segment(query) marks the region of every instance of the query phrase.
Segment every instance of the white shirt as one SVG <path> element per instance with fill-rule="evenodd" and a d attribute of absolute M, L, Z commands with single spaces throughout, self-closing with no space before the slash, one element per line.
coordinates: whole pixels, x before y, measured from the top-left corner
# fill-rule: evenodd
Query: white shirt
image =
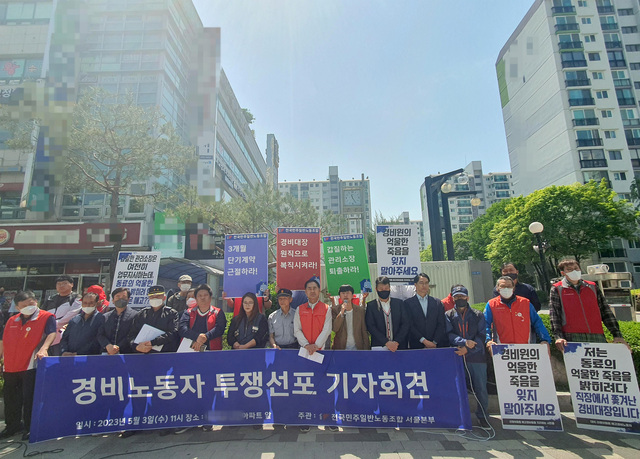
<path fill-rule="evenodd" d="M 326 342 L 330 335 L 332 330 L 332 314 L 327 306 L 327 312 L 325 315 L 325 321 L 321 332 L 314 343 L 318 348 L 322 349 L 326 344 Z M 310 344 L 303 332 L 300 319 L 299 308 L 296 308 L 294 319 L 294 334 L 300 346 L 303 347 Z M 313 310 L 317 303 L 308 303 L 309 307 Z"/>

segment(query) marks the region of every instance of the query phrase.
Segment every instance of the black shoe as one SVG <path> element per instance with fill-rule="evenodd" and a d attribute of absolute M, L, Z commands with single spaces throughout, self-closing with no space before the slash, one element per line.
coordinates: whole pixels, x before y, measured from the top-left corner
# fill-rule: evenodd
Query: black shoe
<path fill-rule="evenodd" d="M 301 433 L 306 433 L 310 432 L 310 426 L 301 426 L 299 429 Z"/>
<path fill-rule="evenodd" d="M 30 437 L 30 431 L 25 431 L 27 432 L 24 432 L 21 438 L 22 441 L 29 441 Z"/>
<path fill-rule="evenodd" d="M 213 425 L 204 425 L 203 427 L 202 425 L 202 430 L 205 432 L 211 432 L 213 427 Z"/>
<path fill-rule="evenodd" d="M 0 439 L 3 439 L 11 437 L 15 435 L 21 431 L 19 430 L 15 430 L 7 428 L 6 428 L 1 432 L 0 433 Z"/>
<path fill-rule="evenodd" d="M 327 426 L 327 429 L 332 432 L 339 432 L 339 427 L 337 426 Z"/>
<path fill-rule="evenodd" d="M 120 438 L 128 438 L 136 434 L 137 432 L 133 430 L 128 430 L 130 431 L 125 431 L 120 434 Z"/>

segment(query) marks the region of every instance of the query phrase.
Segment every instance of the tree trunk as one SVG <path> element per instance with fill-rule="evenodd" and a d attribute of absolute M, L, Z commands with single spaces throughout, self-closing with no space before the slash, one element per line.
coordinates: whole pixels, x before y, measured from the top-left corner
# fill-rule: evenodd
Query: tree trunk
<path fill-rule="evenodd" d="M 110 262 L 108 289 L 110 293 L 113 289 L 113 284 L 118 255 L 122 246 L 123 233 L 118 220 L 118 211 L 120 184 L 120 171 L 118 171 L 115 178 L 113 187 L 111 190 L 110 197 L 109 240 L 113 245 Z"/>

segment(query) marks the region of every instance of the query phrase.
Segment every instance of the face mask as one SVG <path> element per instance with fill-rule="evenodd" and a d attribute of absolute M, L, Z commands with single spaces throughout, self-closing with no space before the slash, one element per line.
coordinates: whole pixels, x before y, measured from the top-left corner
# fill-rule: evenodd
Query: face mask
<path fill-rule="evenodd" d="M 576 270 L 566 273 L 566 276 L 571 280 L 575 282 L 581 279 L 581 271 L 579 270 Z"/>
<path fill-rule="evenodd" d="M 82 307 L 82 311 L 86 314 L 92 314 L 95 310 L 97 308 L 93 307 Z"/>
<path fill-rule="evenodd" d="M 128 303 L 128 300 L 126 299 L 119 299 L 114 302 L 116 308 L 120 308 L 121 309 L 126 307 Z"/>
<path fill-rule="evenodd" d="M 376 291 L 379 298 L 385 300 L 389 298 L 391 292 L 389 291 Z"/>
<path fill-rule="evenodd" d="M 153 298 L 155 299 L 150 299 L 149 302 L 152 308 L 157 308 L 163 305 L 163 299 L 157 298 Z"/>
<path fill-rule="evenodd" d="M 183 292 L 187 291 L 191 288 L 191 284 L 180 284 L 180 290 Z"/>
<path fill-rule="evenodd" d="M 518 280 L 518 273 L 509 273 L 507 274 L 506 275 L 506 276 L 511 278 L 511 279 L 515 281 L 517 278 Z"/>
<path fill-rule="evenodd" d="M 463 299 L 458 299 L 454 301 L 456 302 L 455 303 L 456 307 L 461 308 L 466 307 L 467 305 L 467 300 Z"/>
<path fill-rule="evenodd" d="M 189 298 L 186 302 L 187 307 L 190 308 L 196 305 L 196 300 L 193 298 Z"/>
<path fill-rule="evenodd" d="M 508 299 L 513 295 L 513 288 L 503 288 L 498 291 L 503 298 Z"/>
<path fill-rule="evenodd" d="M 38 307 L 37 305 L 30 305 L 32 306 L 27 306 L 21 309 L 20 313 L 25 316 L 29 316 L 33 314 L 37 311 Z"/>

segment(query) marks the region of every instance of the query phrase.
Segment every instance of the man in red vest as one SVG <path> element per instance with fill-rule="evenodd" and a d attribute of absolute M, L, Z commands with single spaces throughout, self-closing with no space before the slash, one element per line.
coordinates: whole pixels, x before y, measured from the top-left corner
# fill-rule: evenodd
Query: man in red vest
<path fill-rule="evenodd" d="M 306 282 L 305 287 L 305 292 L 309 301 L 300 305 L 296 310 L 294 318 L 294 335 L 301 347 L 306 348 L 310 355 L 316 351 L 328 347 L 327 342 L 330 337 L 332 326 L 332 317 L 328 305 L 319 301 L 320 289 L 320 283 L 315 277 Z"/>
<path fill-rule="evenodd" d="M 226 327 L 226 318 L 224 313 L 218 308 L 211 305 L 213 294 L 211 287 L 207 284 L 202 284 L 195 289 L 195 293 L 197 305 L 184 311 L 180 319 L 178 331 L 180 337 L 192 340 L 191 348 L 197 351 L 212 350 L 222 350 L 222 336 Z"/>
<path fill-rule="evenodd" d="M 507 276 L 503 276 L 498 279 L 496 286 L 499 296 L 489 300 L 485 308 L 486 333 L 487 347 L 497 343 L 504 344 L 528 344 L 530 340 L 530 330 L 532 326 L 541 342 L 549 345 L 550 337 L 545 327 L 530 301 L 526 298 L 515 295 L 514 290 L 514 282 L 512 278 Z"/>
<path fill-rule="evenodd" d="M 574 259 L 564 259 L 559 263 L 558 268 L 563 276 L 562 280 L 553 285 L 550 292 L 549 308 L 550 312 L 550 321 L 555 340 L 556 347 L 563 352 L 567 342 L 597 342 L 606 343 L 602 323 L 604 323 L 614 337 L 614 342 L 621 343 L 628 345 L 621 335 L 618 323 L 611 309 L 606 302 L 602 293 L 595 283 L 581 279 L 582 274 L 578 262 Z"/>
<path fill-rule="evenodd" d="M 0 343 L 0 357 L 4 357 L 4 404 L 6 428 L 0 433 L 0 439 L 11 437 L 22 430 L 21 421 L 24 421 L 25 432 L 22 437 L 23 442 L 29 439 L 30 427 L 36 375 L 36 359 L 41 359 L 48 356 L 48 349 L 56 337 L 56 323 L 55 316 L 50 312 L 38 308 L 36 297 L 32 291 L 24 291 L 17 294 L 14 299 L 19 314 L 12 316 L 6 324 Z"/>

